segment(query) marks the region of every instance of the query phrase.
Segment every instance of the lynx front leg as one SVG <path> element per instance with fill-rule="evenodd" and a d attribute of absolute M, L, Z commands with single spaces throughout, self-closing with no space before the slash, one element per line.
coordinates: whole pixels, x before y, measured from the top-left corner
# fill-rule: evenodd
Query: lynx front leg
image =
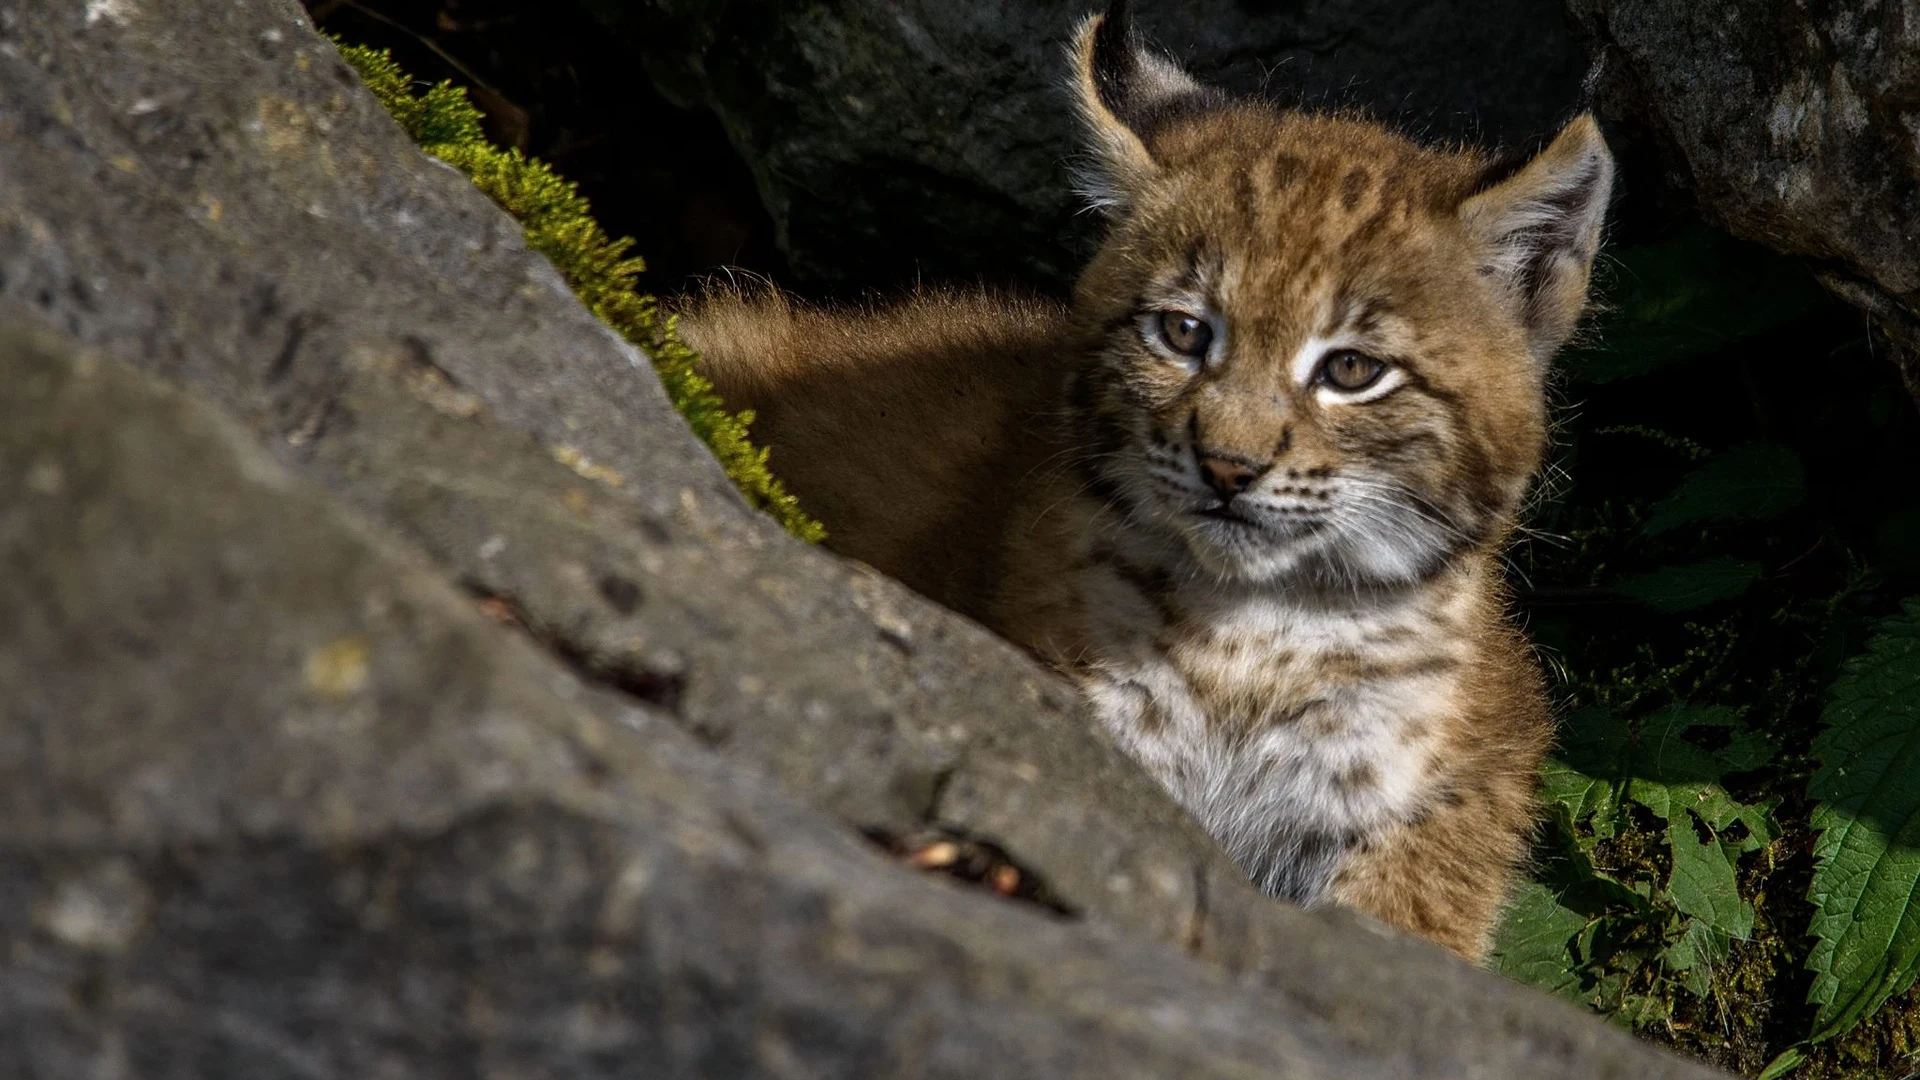
<path fill-rule="evenodd" d="M 1493 929 L 1527 845 L 1531 819 L 1531 789 L 1476 792 L 1476 798 L 1448 799 L 1421 819 L 1393 829 L 1355 847 L 1333 882 L 1332 899 L 1340 905 L 1355 907 L 1395 927 L 1428 938 L 1477 963 L 1490 948 Z"/>

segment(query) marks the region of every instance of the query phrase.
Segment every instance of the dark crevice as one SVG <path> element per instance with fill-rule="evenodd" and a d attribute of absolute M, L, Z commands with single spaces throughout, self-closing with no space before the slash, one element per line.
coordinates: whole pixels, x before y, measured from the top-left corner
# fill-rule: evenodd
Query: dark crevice
<path fill-rule="evenodd" d="M 300 349 L 314 321 L 308 313 L 300 313 L 290 319 L 282 346 L 270 364 L 266 375 L 268 383 L 276 383 L 283 380 L 290 372 Z"/>
<path fill-rule="evenodd" d="M 543 648 L 563 661 L 580 677 L 595 684 L 605 686 L 654 708 L 664 710 L 684 728 L 710 746 L 723 741 L 724 736 L 698 724 L 688 722 L 680 711 L 686 682 L 683 674 L 651 671 L 596 655 L 533 621 L 512 596 L 499 593 L 470 580 L 461 582 L 462 587 L 479 602 L 483 613 L 497 623 L 519 629 Z"/>
<path fill-rule="evenodd" d="M 1182 940 L 1183 947 L 1191 954 L 1200 955 L 1205 945 L 1205 935 L 1209 914 L 1209 883 L 1206 866 L 1196 866 L 1194 870 L 1194 902 L 1188 926 Z"/>
<path fill-rule="evenodd" d="M 1040 875 L 1014 859 L 1003 847 L 950 826 L 931 824 L 901 834 L 882 828 L 861 829 L 866 838 L 899 862 L 924 872 L 936 873 L 1005 898 L 1043 908 L 1059 916 L 1078 918 L 1079 912 L 1059 897 Z"/>
<path fill-rule="evenodd" d="M 428 341 L 418 335 L 408 334 L 401 337 L 401 344 L 408 362 L 412 364 L 416 370 L 429 373 L 442 380 L 450 387 L 459 388 L 460 382 L 434 359 L 432 346 Z"/>
<path fill-rule="evenodd" d="M 881 828 L 862 828 L 860 834 L 898 860 L 923 871 L 938 873 L 968 885 L 1066 917 L 1078 917 L 1078 911 L 1060 898 L 1039 874 L 1016 860 L 1001 846 L 937 821 L 937 814 L 959 766 L 947 766 L 934 774 L 922 813 L 923 825 L 903 833 Z M 664 710 L 678 725 L 710 748 L 724 744 L 726 733 L 685 717 L 681 711 L 685 676 L 637 669 L 599 657 L 535 622 L 514 597 L 467 578 L 459 586 L 475 599 L 483 615 L 497 624 L 517 630 L 563 662 L 585 681 L 609 688 L 653 708 Z M 768 849 L 765 840 L 732 820 L 729 827 L 746 847 L 759 853 Z"/>
<path fill-rule="evenodd" d="M 950 765 L 937 771 L 930 784 L 926 802 L 921 811 L 920 819 L 924 825 L 936 825 L 940 815 L 940 809 L 952 781 L 958 770 L 958 765 Z"/>

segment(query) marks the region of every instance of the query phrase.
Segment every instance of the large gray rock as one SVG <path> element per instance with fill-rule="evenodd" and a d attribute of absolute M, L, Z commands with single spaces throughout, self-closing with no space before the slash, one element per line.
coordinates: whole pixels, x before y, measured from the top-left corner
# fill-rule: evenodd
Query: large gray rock
<path fill-rule="evenodd" d="M 1077 22 L 1103 1 L 957 2 L 950 0 L 644 0 L 588 0 L 604 21 L 647 61 L 658 85 L 675 100 L 712 109 L 752 169 L 794 270 L 805 279 L 851 286 L 893 285 L 916 280 L 1015 275 L 1059 286 L 1077 271 L 1091 222 L 1080 215 L 1066 166 L 1079 144 L 1063 91 L 1064 45 Z M 1304 3 L 1148 2 L 1135 5 L 1142 29 L 1212 83 L 1311 104 L 1360 105 L 1437 135 L 1516 141 L 1546 130 L 1574 104 L 1582 64 L 1551 0 L 1308 0 Z"/>
<path fill-rule="evenodd" d="M 1577 1011 L 1340 913 L 1310 913 L 1262 899 L 1154 786 L 1087 729 L 1062 686 L 976 627 L 857 567 L 795 542 L 746 508 L 666 403 L 645 361 L 584 311 L 508 220 L 453 171 L 419 156 L 290 1 L 105 0 L 61 5 L 0 1 L 0 317 L 28 317 L 220 405 L 261 449 L 164 390 L 9 343 L 0 377 L 0 769 L 0 1026 L 49 1034 L 1 1049 L 24 1075 L 206 1076 L 1107 1074 L 1696 1076 Z M 858 836 L 931 826 L 995 841 L 1079 916 L 1073 922 L 904 874 Z M 455 588 L 499 620 L 483 626 Z"/>
<path fill-rule="evenodd" d="M 0 941 L 0 1073 L 10 1077 L 397 1077 L 1162 1076 L 1352 1076 L 1365 1049 L 1179 954 L 884 866 L 847 833 L 703 750 L 659 712 L 585 683 L 521 636 L 492 625 L 436 572 L 285 471 L 213 411 L 126 368 L 0 328 L 0 605 Z"/>
<path fill-rule="evenodd" d="M 1212 892 L 1221 955 L 1235 955 L 1236 872 L 1124 757 L 1088 736 L 1066 689 L 991 635 L 862 568 L 795 542 L 745 505 L 666 401 L 646 361 L 577 303 L 545 260 L 525 249 L 518 227 L 453 170 L 421 156 L 292 4 L 128 0 L 89 23 L 85 8 L 0 8 L 13 51 L 0 54 L 0 308 L 23 312 L 188 385 L 230 409 L 280 455 L 424 548 L 453 579 L 597 677 L 665 710 L 702 739 L 759 766 L 860 828 L 896 834 L 930 824 L 996 837 L 1048 876 L 1054 891 L 1075 908 L 1109 915 L 1168 941 L 1201 936 L 1199 907 Z M 592 479 L 556 461 L 584 454 Z"/>
<path fill-rule="evenodd" d="M 1920 6 L 1911 0 L 1852 0 L 1831 4 L 1783 4 L 1765 0 L 1569 0 L 1569 8 L 1596 52 L 1607 53 L 1599 101 L 1629 136 L 1648 135 L 1708 217 L 1733 233 L 1809 259 L 1831 288 L 1873 313 L 1906 348 L 1902 358 L 1910 385 L 1920 387 L 1920 192 Z"/>

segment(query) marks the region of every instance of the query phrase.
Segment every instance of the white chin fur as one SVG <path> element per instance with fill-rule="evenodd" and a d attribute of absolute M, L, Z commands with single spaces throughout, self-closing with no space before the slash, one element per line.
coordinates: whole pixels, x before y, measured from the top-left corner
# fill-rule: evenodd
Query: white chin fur
<path fill-rule="evenodd" d="M 1302 532 L 1292 536 L 1281 536 L 1268 531 L 1218 523 L 1184 514 L 1178 529 L 1189 552 L 1205 570 L 1223 579 L 1247 582 L 1264 582 L 1291 576 L 1325 554 L 1324 533 Z"/>
<path fill-rule="evenodd" d="M 1433 570 L 1448 549 L 1448 528 L 1409 508 L 1377 508 L 1362 517 L 1337 512 L 1321 528 L 1288 534 L 1218 523 L 1188 514 L 1174 514 L 1177 530 L 1195 561 L 1206 571 L 1225 580 L 1253 583 L 1308 576 L 1319 584 L 1356 587 L 1401 585 L 1418 581 Z"/>
<path fill-rule="evenodd" d="M 1326 515 L 1314 528 L 1246 527 L 1217 521 L 1190 513 L 1193 491 L 1170 492 L 1162 487 L 1181 487 L 1169 477 L 1151 480 L 1154 465 L 1144 462 L 1140 468 L 1117 473 L 1114 478 L 1128 493 L 1135 521 L 1152 521 L 1177 537 L 1201 570 L 1224 581 L 1254 584 L 1301 578 L 1322 586 L 1357 588 L 1402 585 L 1417 581 L 1433 571 L 1452 547 L 1449 539 L 1458 535 L 1452 526 L 1388 493 L 1376 482 L 1358 490 L 1336 492 Z"/>

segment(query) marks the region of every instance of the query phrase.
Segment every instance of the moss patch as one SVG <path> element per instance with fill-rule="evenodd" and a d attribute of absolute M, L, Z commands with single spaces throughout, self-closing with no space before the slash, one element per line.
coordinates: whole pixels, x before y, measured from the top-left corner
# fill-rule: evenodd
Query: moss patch
<path fill-rule="evenodd" d="M 338 43 L 342 57 L 357 70 L 366 86 L 425 152 L 457 168 L 523 226 L 528 245 L 548 258 L 586 306 L 650 357 L 673 405 L 708 446 L 750 503 L 775 517 L 791 534 L 815 543 L 825 537 L 824 527 L 807 515 L 767 468 L 768 451 L 750 443 L 751 411 L 731 412 L 694 367 L 696 355 L 678 339 L 673 318 L 663 315 L 655 298 L 637 291 L 633 283 L 645 263 L 629 253 L 631 240 L 610 238 L 591 215 L 590 207 L 574 186 L 537 159 L 492 145 L 482 132 L 480 112 L 470 103 L 464 89 L 445 82 L 420 91 L 387 51 Z"/>

